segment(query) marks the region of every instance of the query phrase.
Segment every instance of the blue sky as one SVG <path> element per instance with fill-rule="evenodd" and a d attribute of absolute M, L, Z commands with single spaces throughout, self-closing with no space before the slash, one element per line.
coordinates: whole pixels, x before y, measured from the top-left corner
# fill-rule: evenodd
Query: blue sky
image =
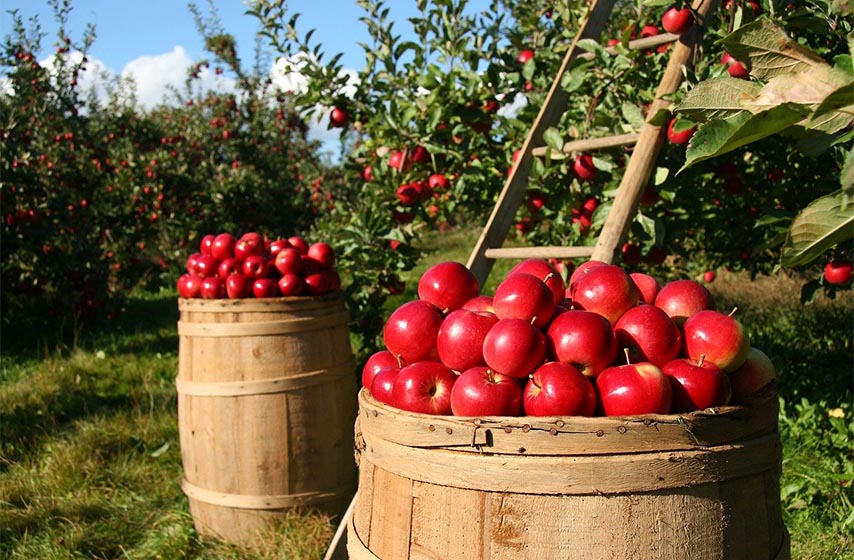
<path fill-rule="evenodd" d="M 186 0 L 71 0 L 71 11 L 65 32 L 78 42 L 89 24 L 95 24 L 96 39 L 89 51 L 89 63 L 86 74 L 92 76 L 103 73 L 133 78 L 139 103 L 148 108 L 162 101 L 168 85 L 181 86 L 186 76 L 186 69 L 196 60 L 208 57 Z M 355 0 L 289 0 L 288 5 L 289 13 L 301 13 L 298 28 L 301 36 L 310 29 L 315 29 L 313 42 L 321 42 L 327 57 L 343 52 L 341 62 L 346 68 L 358 71 L 364 65 L 364 51 L 357 43 L 370 41 L 365 25 L 358 20 L 366 13 L 357 6 Z M 45 36 L 39 58 L 43 62 L 53 55 L 56 36 L 56 24 L 48 0 L 0 0 L 0 33 L 4 38 L 11 33 L 11 11 L 16 9 L 25 21 L 37 15 Z M 243 13 L 247 10 L 243 0 L 215 0 L 216 9 L 225 30 L 237 38 L 238 54 L 248 69 L 253 61 L 255 38 L 259 26 L 257 18 Z M 387 0 L 386 5 L 390 10 L 390 19 L 396 22 L 394 30 L 404 36 L 411 31 L 411 24 L 405 19 L 418 14 L 415 0 Z M 217 76 L 210 68 L 201 75 L 204 86 L 226 91 L 232 88 L 233 81 L 227 75 Z M 311 123 L 311 135 L 327 143 L 337 142 L 338 130 L 327 130 L 325 122 Z M 468 10 L 473 12 L 488 7 L 488 0 L 470 0 Z M 209 11 L 209 0 L 195 0 L 204 15 Z M 81 86 L 88 87 L 83 76 Z"/>
<path fill-rule="evenodd" d="M 129 62 L 141 56 L 154 56 L 170 52 L 177 46 L 183 46 L 192 59 L 205 56 L 200 38 L 187 2 L 179 0 L 73 0 L 68 30 L 72 36 L 79 37 L 89 22 L 95 24 L 97 38 L 89 54 L 117 73 Z M 353 0 L 290 0 L 289 11 L 301 13 L 299 27 L 303 32 L 312 28 L 316 29 L 315 38 L 322 42 L 327 53 L 344 52 L 342 62 L 347 66 L 358 68 L 363 62 L 362 50 L 356 43 L 369 39 L 364 25 L 358 20 L 364 13 Z M 216 6 L 225 29 L 237 37 L 241 55 L 246 59 L 251 56 L 258 22 L 254 17 L 244 14 L 246 7 L 241 0 L 217 0 Z M 0 0 L 1 13 L 0 26 L 4 37 L 9 32 L 11 19 L 7 12 L 16 8 L 25 19 L 38 14 L 43 27 L 48 33 L 45 46 L 50 47 L 55 35 L 53 17 L 47 0 Z M 405 18 L 416 13 L 414 0 L 393 0 L 388 3 L 393 17 L 399 22 L 395 28 L 400 32 L 408 30 L 409 26 Z M 206 13 L 207 0 L 196 0 L 196 4 Z"/>

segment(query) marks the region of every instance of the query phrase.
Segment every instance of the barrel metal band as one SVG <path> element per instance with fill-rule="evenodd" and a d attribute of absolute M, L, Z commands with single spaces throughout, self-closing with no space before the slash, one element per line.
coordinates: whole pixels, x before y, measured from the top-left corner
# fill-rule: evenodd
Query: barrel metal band
<path fill-rule="evenodd" d="M 317 317 L 307 317 L 272 321 L 224 323 L 220 322 L 210 323 L 198 322 L 191 322 L 184 320 L 178 320 L 178 335 L 183 336 L 206 337 L 264 336 L 299 333 L 323 329 L 336 326 L 346 326 L 350 316 L 346 310 L 334 314 Z"/>
<path fill-rule="evenodd" d="M 194 485 L 185 478 L 182 481 L 182 491 L 191 499 L 209 504 L 237 509 L 274 510 L 326 503 L 352 494 L 354 490 L 353 485 L 342 486 L 328 491 L 318 491 L 281 495 L 252 495 L 223 493 L 210 490 Z"/>
<path fill-rule="evenodd" d="M 222 382 L 200 382 L 177 378 L 176 385 L 178 393 L 182 395 L 218 397 L 244 396 L 281 393 L 337 381 L 342 378 L 354 374 L 354 365 L 352 361 L 329 368 L 282 377 L 266 379 Z"/>

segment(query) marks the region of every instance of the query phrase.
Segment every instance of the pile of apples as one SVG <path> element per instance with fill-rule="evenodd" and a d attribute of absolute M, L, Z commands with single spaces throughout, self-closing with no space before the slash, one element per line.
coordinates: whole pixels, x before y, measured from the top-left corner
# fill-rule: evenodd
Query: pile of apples
<path fill-rule="evenodd" d="M 500 283 L 492 296 L 479 293 L 479 284 L 469 268 L 450 260 L 430 267 L 418 281 L 418 299 L 404 303 L 391 313 L 383 329 L 384 349 L 372 354 L 362 369 L 362 383 L 378 401 L 408 411 L 438 415 L 477 416 L 617 416 L 687 412 L 728 405 L 748 405 L 777 376 L 770 358 L 752 345 L 742 324 L 730 314 L 717 311 L 713 296 L 701 283 L 684 278 L 662 285 L 647 273 L 629 273 L 619 266 L 591 260 L 575 268 L 567 283 L 549 262 L 531 258 L 516 265 Z"/>
<path fill-rule="evenodd" d="M 198 251 L 188 257 L 186 265 L 187 272 L 179 277 L 176 285 L 181 298 L 232 299 L 311 295 L 315 296 L 339 289 L 341 284 L 340 277 L 334 267 L 335 253 L 331 246 L 324 242 L 309 243 L 299 235 L 286 238 L 269 239 L 256 232 L 249 232 L 237 237 L 227 232 L 216 234 L 208 234 L 202 237 Z"/>

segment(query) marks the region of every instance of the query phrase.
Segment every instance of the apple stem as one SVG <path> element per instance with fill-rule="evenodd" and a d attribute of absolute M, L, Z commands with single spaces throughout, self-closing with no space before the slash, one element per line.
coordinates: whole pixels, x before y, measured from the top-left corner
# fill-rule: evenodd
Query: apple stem
<path fill-rule="evenodd" d="M 536 316 L 534 316 L 531 320 L 530 324 L 533 325 L 536 323 L 538 317 Z"/>
<path fill-rule="evenodd" d="M 631 364 L 630 357 L 630 352 L 628 347 L 624 347 L 623 351 L 626 358 L 626 362 L 628 366 L 629 365 Z"/>
<path fill-rule="evenodd" d="M 403 363 L 402 356 L 401 354 L 396 354 L 398 355 L 395 355 L 398 365 L 399 370 L 400 369 L 403 367 Z"/>
<path fill-rule="evenodd" d="M 705 358 L 705 354 L 701 354 L 698 361 L 698 366 L 702 366 L 704 362 Z"/>
<path fill-rule="evenodd" d="M 729 317 L 733 317 L 737 311 L 738 309 L 738 308 L 736 305 L 728 315 Z"/>
<path fill-rule="evenodd" d="M 491 383 L 495 383 L 495 379 L 493 370 L 490 367 L 486 372 L 486 376 L 489 382 Z"/>
<path fill-rule="evenodd" d="M 545 283 L 548 282 L 551 278 L 555 276 L 555 274 L 551 272 L 550 272 L 543 278 L 543 282 Z"/>

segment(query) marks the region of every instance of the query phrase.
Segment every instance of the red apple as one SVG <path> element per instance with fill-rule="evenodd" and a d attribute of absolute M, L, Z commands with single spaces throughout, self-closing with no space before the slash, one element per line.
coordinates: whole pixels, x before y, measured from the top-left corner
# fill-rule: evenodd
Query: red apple
<path fill-rule="evenodd" d="M 709 283 L 713 282 L 716 277 L 716 273 L 713 269 L 708 271 L 704 272 L 703 277 L 704 282 Z"/>
<path fill-rule="evenodd" d="M 211 255 L 201 255 L 195 259 L 195 266 L 194 270 L 195 274 L 204 278 L 218 275 L 219 261 Z"/>
<path fill-rule="evenodd" d="M 730 54 L 725 52 L 722 56 L 721 63 L 726 66 L 727 71 L 732 77 L 742 79 L 749 79 L 749 72 L 745 65 L 740 61 L 731 56 Z"/>
<path fill-rule="evenodd" d="M 270 276 L 271 269 L 270 262 L 266 256 L 258 254 L 256 255 L 250 255 L 243 261 L 242 274 L 253 279 L 266 278 Z"/>
<path fill-rule="evenodd" d="M 298 296 L 304 294 L 307 288 L 305 280 L 297 274 L 291 273 L 285 273 L 279 278 L 277 283 L 280 292 L 282 296 Z"/>
<path fill-rule="evenodd" d="M 828 263 L 825 267 L 823 275 L 825 281 L 830 284 L 838 286 L 849 286 L 854 278 L 854 269 L 850 260 L 842 259 L 834 259 Z"/>
<path fill-rule="evenodd" d="M 321 274 L 327 277 L 328 291 L 333 291 L 341 289 L 341 279 L 339 274 L 336 270 L 332 268 L 321 270 Z"/>
<path fill-rule="evenodd" d="M 252 296 L 252 283 L 250 279 L 244 275 L 239 273 L 233 273 L 225 278 L 225 284 L 227 297 L 230 299 L 240 299 Z"/>
<path fill-rule="evenodd" d="M 555 317 L 547 330 L 547 340 L 551 355 L 556 361 L 572 365 L 587 377 L 594 378 L 604 369 L 612 364 L 616 358 L 618 349 L 614 332 L 609 321 L 597 313 L 581 310 L 569 310 Z"/>
<path fill-rule="evenodd" d="M 764 390 L 767 386 L 775 381 L 777 376 L 775 366 L 769 357 L 762 351 L 755 347 L 751 347 L 743 364 L 729 375 L 732 392 L 731 403 L 735 405 L 751 405 L 757 400 L 767 397 Z"/>
<path fill-rule="evenodd" d="M 309 248 L 309 244 L 302 237 L 298 236 L 292 236 L 287 239 L 291 246 L 297 249 L 301 255 L 306 255 Z"/>
<path fill-rule="evenodd" d="M 332 268 L 335 261 L 335 253 L 333 248 L 328 243 L 322 242 L 318 242 L 310 245 L 307 252 L 307 256 L 319 262 L 322 268 Z"/>
<path fill-rule="evenodd" d="M 338 107 L 334 107 L 330 113 L 330 127 L 341 128 L 347 125 L 349 121 L 349 115 L 347 111 L 343 109 Z"/>
<path fill-rule="evenodd" d="M 487 365 L 495 371 L 517 378 L 524 378 L 540 365 L 545 358 L 547 349 L 545 336 L 536 328 L 524 319 L 502 319 L 495 323 L 484 339 L 483 346 L 483 355 Z"/>
<path fill-rule="evenodd" d="M 721 368 L 724 372 L 729 373 L 737 369 L 745 362 L 751 346 L 748 335 L 740 322 L 732 316 L 712 310 L 704 310 L 696 313 L 686 320 L 683 326 L 684 340 L 684 353 L 686 357 L 699 360 L 701 356 Z"/>
<path fill-rule="evenodd" d="M 655 299 L 654 305 L 665 311 L 674 321 L 678 326 L 682 326 L 687 319 L 696 313 L 703 310 L 715 310 L 716 308 L 713 296 L 702 284 L 693 280 L 683 279 L 669 282 L 662 287 Z"/>
<path fill-rule="evenodd" d="M 469 300 L 478 295 L 479 289 L 478 282 L 473 273 L 463 264 L 453 261 L 444 261 L 430 267 L 420 277 L 417 288 L 419 299 L 431 303 L 444 313 L 458 309 Z"/>
<path fill-rule="evenodd" d="M 496 288 L 493 298 L 493 304 L 496 316 L 500 319 L 507 319 L 511 318 L 520 319 L 533 324 L 537 329 L 544 329 L 553 316 L 556 304 L 552 292 L 540 278 L 526 273 L 515 273 L 507 276 Z"/>
<path fill-rule="evenodd" d="M 331 287 L 329 277 L 322 272 L 317 272 L 315 273 L 306 275 L 303 279 L 305 284 L 307 293 L 311 295 L 322 295 L 329 292 Z"/>
<path fill-rule="evenodd" d="M 672 412 L 688 412 L 722 406 L 729 403 L 731 395 L 731 386 L 729 377 L 718 367 L 710 362 L 706 361 L 701 356 L 700 360 L 694 360 L 687 358 L 680 358 L 669 362 L 661 369 L 670 381 L 673 395 Z"/>
<path fill-rule="evenodd" d="M 587 273 L 580 277 L 571 288 L 571 296 L 574 307 L 598 313 L 607 319 L 613 326 L 625 311 L 638 304 L 639 294 L 638 290 L 631 278 L 621 267 L 614 265 L 602 265 L 588 269 Z"/>
<path fill-rule="evenodd" d="M 207 234 L 202 237 L 200 244 L 200 252 L 204 255 L 211 255 L 211 249 L 215 236 L 211 234 Z"/>
<path fill-rule="evenodd" d="M 202 281 L 201 277 L 195 274 L 185 273 L 178 278 L 177 285 L 178 292 L 180 297 L 188 299 L 201 297 L 200 290 Z"/>
<path fill-rule="evenodd" d="M 434 305 L 424 300 L 415 300 L 404 303 L 392 312 L 384 326 L 383 337 L 386 348 L 396 356 L 400 357 L 403 362 L 411 364 L 418 361 L 439 359 L 436 346 L 438 333 L 443 319 L 439 309 Z"/>
<path fill-rule="evenodd" d="M 461 308 L 469 311 L 494 313 L 493 297 L 488 295 L 478 295 L 466 301 Z"/>
<path fill-rule="evenodd" d="M 694 14 L 690 8 L 684 7 L 678 10 L 675 6 L 669 8 L 662 17 L 662 26 L 666 32 L 680 35 L 686 32 L 692 28 L 694 24 Z"/>
<path fill-rule="evenodd" d="M 211 246 L 211 255 L 220 260 L 223 260 L 227 258 L 234 257 L 234 250 L 236 243 L 236 239 L 229 233 L 219 233 L 214 239 Z"/>
<path fill-rule="evenodd" d="M 434 191 L 441 191 L 447 189 L 449 185 L 449 181 L 445 175 L 439 173 L 435 173 L 430 175 L 428 179 L 428 186 Z"/>
<path fill-rule="evenodd" d="M 538 367 L 533 373 L 525 388 L 523 404 L 525 414 L 529 416 L 592 416 L 596 409 L 596 393 L 593 385 L 588 378 L 572 365 L 556 362 L 548 362 Z"/>
<path fill-rule="evenodd" d="M 480 365 L 485 365 L 483 354 L 483 342 L 486 335 L 498 319 L 493 313 L 481 312 L 475 312 L 463 309 L 457 309 L 447 315 L 440 326 L 437 336 L 437 350 L 440 361 L 450 368 L 461 372 Z"/>
<path fill-rule="evenodd" d="M 291 274 L 300 275 L 303 270 L 303 260 L 299 250 L 294 247 L 288 247 L 280 250 L 273 261 L 274 266 L 282 275 Z"/>
<path fill-rule="evenodd" d="M 414 182 L 410 182 L 399 186 L 396 191 L 395 194 L 401 205 L 408 207 L 416 205 L 420 199 L 420 192 L 418 188 L 418 184 Z"/>
<path fill-rule="evenodd" d="M 519 263 L 512 268 L 507 276 L 517 273 L 525 273 L 533 275 L 543 281 L 552 292 L 555 304 L 559 303 L 564 299 L 566 286 L 563 278 L 554 267 L 547 261 L 540 259 L 528 259 Z"/>
<path fill-rule="evenodd" d="M 270 242 L 268 251 L 269 255 L 272 259 L 276 259 L 275 258 L 281 250 L 291 247 L 290 243 L 285 239 L 276 239 Z"/>
<path fill-rule="evenodd" d="M 671 118 L 667 127 L 667 135 L 668 139 L 672 144 L 681 145 L 687 145 L 696 130 L 696 126 L 677 131 L 676 128 L 677 118 Z"/>
<path fill-rule="evenodd" d="M 363 387 L 370 389 L 374 378 L 380 370 L 387 368 L 396 368 L 400 369 L 401 364 L 396 356 L 387 350 L 380 350 L 372 354 L 366 361 L 362 369 L 362 374 L 361 378 Z"/>
<path fill-rule="evenodd" d="M 682 340 L 680 330 L 669 316 L 660 308 L 647 304 L 642 304 L 627 310 L 617 321 L 614 328 L 618 346 L 628 350 L 628 359 L 632 362 L 650 362 L 661 368 L 680 354 L 682 347 Z"/>
<path fill-rule="evenodd" d="M 396 150 L 389 153 L 388 162 L 389 167 L 396 169 L 399 171 L 407 171 L 411 166 L 411 158 L 403 151 Z"/>
<path fill-rule="evenodd" d="M 521 64 L 525 65 L 524 64 L 535 57 L 535 52 L 529 49 L 520 51 L 517 57 L 517 61 Z"/>
<path fill-rule="evenodd" d="M 659 34 L 660 30 L 656 26 L 652 25 L 646 25 L 642 27 L 640 33 L 640 37 L 643 38 L 655 36 Z"/>
<path fill-rule="evenodd" d="M 594 164 L 592 156 L 588 154 L 581 154 L 574 159 L 573 170 L 580 181 L 588 181 L 593 179 L 597 175 L 597 170 Z"/>
<path fill-rule="evenodd" d="M 509 376 L 494 372 L 486 366 L 476 366 L 462 372 L 457 378 L 452 388 L 450 401 L 452 413 L 456 416 L 471 416 L 475 417 L 494 416 L 518 416 L 522 409 L 522 390 L 516 379 Z"/>
<path fill-rule="evenodd" d="M 645 414 L 666 414 L 670 411 L 672 402 L 672 389 L 669 381 L 660 368 L 648 362 L 613 366 L 605 369 L 596 379 L 596 384 L 602 409 L 606 416 L 621 416 Z"/>
<path fill-rule="evenodd" d="M 386 367 L 377 372 L 374 376 L 369 388 L 372 395 L 378 401 L 394 407 L 393 396 L 393 392 L 395 383 L 400 372 L 400 368 L 396 367 Z"/>
<path fill-rule="evenodd" d="M 252 292 L 255 298 L 262 298 L 275 297 L 279 296 L 278 286 L 276 280 L 269 278 L 255 278 L 252 282 Z"/>
<path fill-rule="evenodd" d="M 419 361 L 403 367 L 397 375 L 392 393 L 393 406 L 405 410 L 418 413 L 441 415 L 451 415 L 450 395 L 457 376 L 451 370 L 439 362 L 429 361 Z"/>
<path fill-rule="evenodd" d="M 571 275 L 567 284 L 567 292 L 571 292 L 572 288 L 577 280 L 589 272 L 590 269 L 607 264 L 603 261 L 595 260 L 588 260 L 577 266 Z M 565 294 L 569 296 L 569 293 Z"/>
<path fill-rule="evenodd" d="M 218 276 L 224 279 L 233 274 L 242 273 L 243 267 L 243 263 L 232 257 L 228 257 L 220 261 L 217 271 Z"/>
<path fill-rule="evenodd" d="M 649 304 L 654 304 L 657 295 L 661 288 L 661 287 L 657 279 L 647 273 L 635 272 L 630 274 L 630 276 L 637 287 L 639 291 L 639 302 Z"/>
<path fill-rule="evenodd" d="M 227 297 L 225 282 L 216 275 L 203 278 L 202 279 L 200 287 L 200 294 L 203 299 L 222 299 Z"/>
<path fill-rule="evenodd" d="M 262 255 L 265 249 L 265 244 L 263 239 L 259 234 L 252 232 L 242 235 L 236 242 L 234 248 L 234 256 L 239 260 L 245 261 L 248 256 L 255 255 Z"/>
<path fill-rule="evenodd" d="M 196 252 L 191 254 L 187 259 L 186 264 L 186 272 L 190 274 L 196 274 L 196 266 L 200 257 L 204 256 L 200 252 Z"/>

